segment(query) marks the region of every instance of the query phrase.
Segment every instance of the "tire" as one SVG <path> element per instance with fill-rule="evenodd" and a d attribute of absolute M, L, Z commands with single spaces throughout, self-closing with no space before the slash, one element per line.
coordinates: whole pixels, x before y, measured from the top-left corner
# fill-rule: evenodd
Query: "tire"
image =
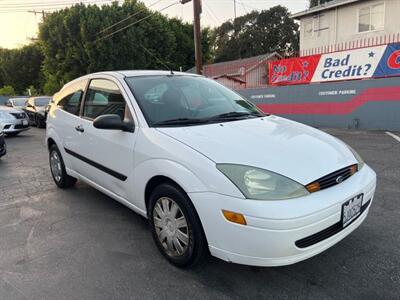
<path fill-rule="evenodd" d="M 40 118 L 41 117 L 36 116 L 35 121 L 37 128 L 45 128 L 46 126 L 46 122 Z"/>
<path fill-rule="evenodd" d="M 68 175 L 66 172 L 64 163 L 60 152 L 58 148 L 54 143 L 50 148 L 49 153 L 49 158 L 50 170 L 54 181 L 56 185 L 60 188 L 64 189 L 69 188 L 75 185 L 77 179 Z"/>
<path fill-rule="evenodd" d="M 16 136 L 21 132 L 11 132 L 9 133 L 5 133 L 6 135 L 12 137 Z"/>
<path fill-rule="evenodd" d="M 42 125 L 40 120 L 38 116 L 36 114 L 35 117 L 35 124 L 37 128 L 42 128 L 41 125 Z"/>
<path fill-rule="evenodd" d="M 194 266 L 204 257 L 207 251 L 207 244 L 204 232 L 199 218 L 195 209 L 188 196 L 180 189 L 174 185 L 168 183 L 164 183 L 156 187 L 150 196 L 148 208 L 148 216 L 151 227 L 153 238 L 158 248 L 164 257 L 171 263 L 176 266 L 181 268 Z M 163 216 L 160 212 L 169 212 Z M 170 212 L 176 211 L 175 217 Z M 182 220 L 187 221 L 185 226 Z"/>

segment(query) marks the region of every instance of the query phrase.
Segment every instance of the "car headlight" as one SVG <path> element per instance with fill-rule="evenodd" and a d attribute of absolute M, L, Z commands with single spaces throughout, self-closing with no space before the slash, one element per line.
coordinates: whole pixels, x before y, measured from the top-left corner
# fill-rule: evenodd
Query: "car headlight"
<path fill-rule="evenodd" d="M 365 164 L 365 163 L 361 156 L 350 146 L 346 144 L 350 151 L 352 152 L 358 163 L 357 165 L 357 169 L 358 171 L 362 169 L 362 168 Z"/>
<path fill-rule="evenodd" d="M 11 120 L 15 118 L 10 114 L 5 112 L 0 112 L 0 119 L 7 120 Z"/>
<path fill-rule="evenodd" d="M 246 198 L 257 200 L 281 200 L 301 197 L 309 194 L 309 193 L 304 186 L 286 177 L 270 171 L 249 166 L 230 164 L 217 164 L 217 168 L 230 180 L 236 185 Z"/>

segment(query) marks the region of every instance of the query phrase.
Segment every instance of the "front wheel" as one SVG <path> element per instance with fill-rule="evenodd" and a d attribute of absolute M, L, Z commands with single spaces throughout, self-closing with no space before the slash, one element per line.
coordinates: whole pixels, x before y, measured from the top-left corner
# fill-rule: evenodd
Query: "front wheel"
<path fill-rule="evenodd" d="M 195 265 L 205 255 L 207 244 L 200 220 L 190 200 L 186 194 L 174 185 L 168 184 L 162 184 L 155 188 L 150 197 L 149 208 L 149 221 L 151 226 L 153 238 L 159 249 L 166 259 L 177 267 L 186 267 Z"/>
<path fill-rule="evenodd" d="M 51 173 L 54 181 L 58 187 L 63 189 L 71 187 L 76 183 L 77 179 L 68 175 L 66 172 L 64 163 L 60 152 L 58 148 L 54 143 L 50 148 L 49 153 L 49 160 Z"/>
<path fill-rule="evenodd" d="M 10 133 L 5 133 L 6 135 L 12 137 L 16 136 L 21 132 L 8 132 Z"/>

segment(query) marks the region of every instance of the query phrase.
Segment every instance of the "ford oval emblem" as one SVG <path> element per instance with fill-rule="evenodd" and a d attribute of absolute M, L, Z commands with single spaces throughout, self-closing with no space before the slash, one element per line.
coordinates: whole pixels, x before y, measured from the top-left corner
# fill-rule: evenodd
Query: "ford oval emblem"
<path fill-rule="evenodd" d="M 336 178 L 336 181 L 339 185 L 342 181 L 343 182 L 344 179 L 343 176 L 339 176 Z"/>

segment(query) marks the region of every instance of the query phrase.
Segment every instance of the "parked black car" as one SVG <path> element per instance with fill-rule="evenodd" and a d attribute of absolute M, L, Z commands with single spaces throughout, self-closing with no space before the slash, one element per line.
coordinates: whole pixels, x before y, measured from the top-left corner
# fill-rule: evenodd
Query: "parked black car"
<path fill-rule="evenodd" d="M 45 96 L 39 96 L 37 97 L 32 97 L 28 99 L 26 106 L 23 110 L 28 114 L 30 121 L 30 125 L 35 125 L 39 128 L 44 128 L 46 125 L 46 120 L 47 116 L 46 107 L 50 102 L 51 101 L 51 97 Z"/>
<path fill-rule="evenodd" d="M 6 145 L 3 132 L 1 130 L 0 133 L 0 157 L 4 156 L 5 155 L 7 150 L 6 149 Z"/>

